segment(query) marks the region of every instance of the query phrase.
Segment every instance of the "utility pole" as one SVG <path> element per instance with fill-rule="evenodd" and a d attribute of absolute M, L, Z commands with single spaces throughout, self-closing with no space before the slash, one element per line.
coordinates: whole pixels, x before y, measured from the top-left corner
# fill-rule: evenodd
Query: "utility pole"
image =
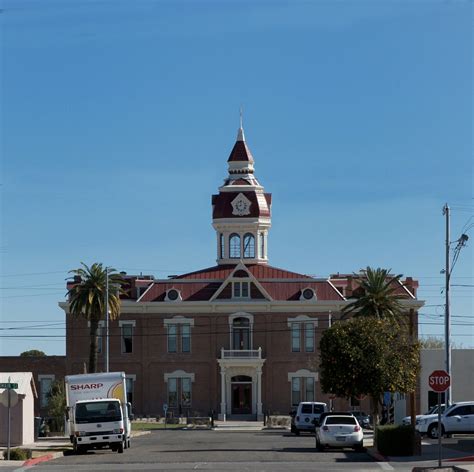
<path fill-rule="evenodd" d="M 451 367 L 451 355 L 450 326 L 450 251 L 450 209 L 447 202 L 443 208 L 443 214 L 446 220 L 446 236 L 445 259 L 445 367 L 446 371 L 452 378 Z M 451 405 L 452 393 L 452 386 L 453 381 L 451 379 L 451 383 L 445 394 L 445 402 L 446 406 Z"/>
<path fill-rule="evenodd" d="M 105 355 L 105 371 L 109 373 L 109 269 L 110 268 L 106 267 L 106 282 L 105 301 L 104 306 L 105 304 L 105 332 L 106 330 L 105 337 L 106 344 Z"/>

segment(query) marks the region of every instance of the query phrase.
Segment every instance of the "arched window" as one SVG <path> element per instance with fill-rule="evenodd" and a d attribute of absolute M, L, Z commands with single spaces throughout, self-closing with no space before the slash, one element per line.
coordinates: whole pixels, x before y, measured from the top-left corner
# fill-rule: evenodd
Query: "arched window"
<path fill-rule="evenodd" d="M 243 251 L 244 255 L 244 258 L 255 258 L 255 240 L 254 236 L 250 233 L 248 233 L 244 235 L 244 247 Z"/>
<path fill-rule="evenodd" d="M 229 240 L 229 250 L 230 258 L 240 258 L 241 256 L 241 250 L 240 237 L 239 235 L 234 233 L 230 235 Z"/>

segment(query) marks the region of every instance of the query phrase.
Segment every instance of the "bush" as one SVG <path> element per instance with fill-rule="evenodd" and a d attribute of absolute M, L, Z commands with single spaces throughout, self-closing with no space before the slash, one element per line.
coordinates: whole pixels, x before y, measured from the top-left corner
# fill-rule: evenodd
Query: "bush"
<path fill-rule="evenodd" d="M 409 456 L 415 454 L 414 446 L 415 436 L 415 429 L 410 425 L 386 425 L 384 426 L 378 426 L 376 433 L 376 446 L 378 451 L 382 454 L 388 456 Z"/>
<path fill-rule="evenodd" d="M 31 458 L 32 456 L 32 452 L 30 449 L 26 449 L 14 448 L 15 449 L 10 449 L 10 460 L 26 460 Z M 7 459 L 8 455 L 6 449 L 3 453 L 3 456 L 6 461 Z"/>

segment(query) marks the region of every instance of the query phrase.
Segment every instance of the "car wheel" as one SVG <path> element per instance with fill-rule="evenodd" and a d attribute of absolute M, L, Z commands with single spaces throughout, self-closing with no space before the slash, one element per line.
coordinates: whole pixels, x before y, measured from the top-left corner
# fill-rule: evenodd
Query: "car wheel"
<path fill-rule="evenodd" d="M 297 436 L 299 436 L 300 435 L 300 431 L 294 426 L 293 425 L 291 432 L 295 434 Z"/>
<path fill-rule="evenodd" d="M 430 425 L 427 432 L 428 437 L 432 439 L 437 439 L 438 437 L 438 423 L 434 423 Z M 445 435 L 444 434 L 444 428 L 442 424 L 441 426 L 441 436 Z"/>
<path fill-rule="evenodd" d="M 357 452 L 363 452 L 364 450 L 363 441 L 361 442 L 354 447 L 354 450 Z"/>
<path fill-rule="evenodd" d="M 322 452 L 324 451 L 324 447 L 323 446 L 318 439 L 317 441 L 316 439 L 316 448 L 318 452 Z"/>
<path fill-rule="evenodd" d="M 119 454 L 124 452 L 125 445 L 123 440 L 118 446 L 117 450 Z"/>

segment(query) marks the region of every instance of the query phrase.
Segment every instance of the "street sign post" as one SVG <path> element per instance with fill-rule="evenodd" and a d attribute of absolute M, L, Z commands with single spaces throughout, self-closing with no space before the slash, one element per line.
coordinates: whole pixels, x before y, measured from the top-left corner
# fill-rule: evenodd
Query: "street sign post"
<path fill-rule="evenodd" d="M 165 430 L 167 426 L 167 416 L 168 404 L 166 403 L 164 403 L 163 406 L 165 421 L 164 426 L 165 424 Z"/>
<path fill-rule="evenodd" d="M 12 383 L 10 377 L 7 383 L 0 383 L 0 388 L 5 389 L 4 395 L 6 392 L 7 398 L 8 419 L 7 426 L 7 460 L 10 460 L 11 432 L 11 408 L 16 405 L 18 400 L 18 396 L 14 389 L 18 389 L 18 383 Z"/>
<path fill-rule="evenodd" d="M 441 394 L 447 390 L 450 386 L 451 382 L 450 375 L 444 370 L 434 370 L 430 375 L 428 379 L 429 387 L 434 391 L 438 393 L 438 466 L 441 467 L 442 459 L 442 452 L 441 439 L 442 435 L 441 412 Z"/>
<path fill-rule="evenodd" d="M 18 389 L 18 383 L 13 383 L 7 382 L 9 383 L 0 383 L 0 388 L 7 389 Z"/>

